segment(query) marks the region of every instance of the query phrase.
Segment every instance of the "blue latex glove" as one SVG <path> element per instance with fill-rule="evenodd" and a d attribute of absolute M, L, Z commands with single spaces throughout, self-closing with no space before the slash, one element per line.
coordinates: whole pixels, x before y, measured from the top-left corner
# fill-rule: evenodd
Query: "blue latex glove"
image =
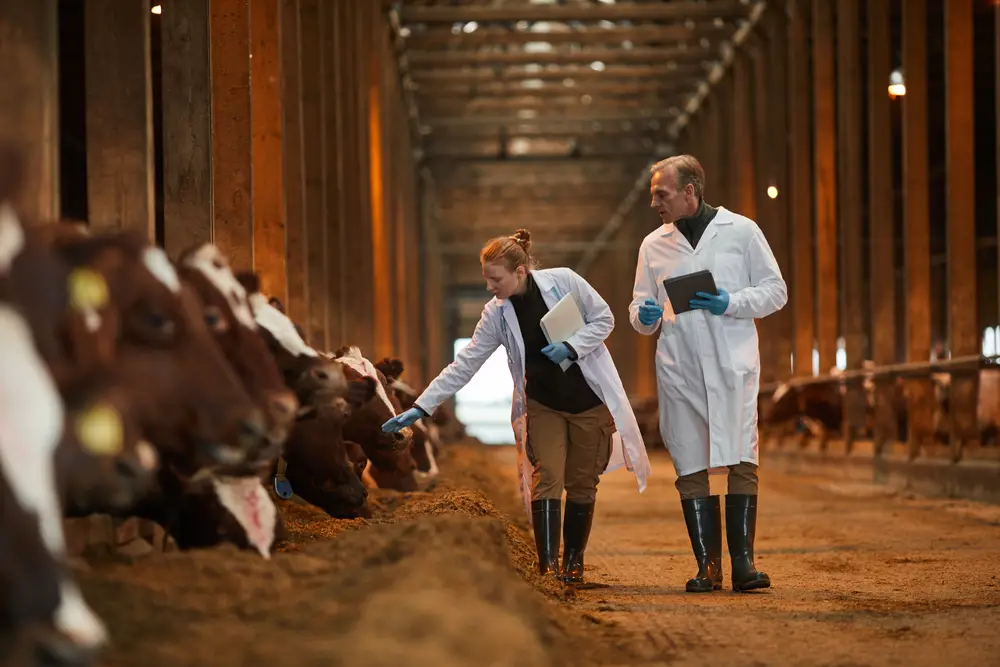
<path fill-rule="evenodd" d="M 723 315 L 727 309 L 730 301 L 730 295 L 724 290 L 720 288 L 717 295 L 713 295 L 703 292 L 697 292 L 696 296 L 700 298 L 690 300 L 689 305 L 695 309 L 704 309 L 709 311 L 713 314 L 719 316 Z"/>
<path fill-rule="evenodd" d="M 663 312 L 663 308 L 657 304 L 654 300 L 650 298 L 645 301 L 638 309 L 638 315 L 640 323 L 646 326 L 651 325 L 662 318 Z"/>
<path fill-rule="evenodd" d="M 550 344 L 544 347 L 541 351 L 549 360 L 556 364 L 558 364 L 570 357 L 571 353 L 569 347 L 564 343 L 559 343 L 557 344 Z"/>
<path fill-rule="evenodd" d="M 426 414 L 421 408 L 413 407 L 385 422 L 382 426 L 382 432 L 397 432 L 404 428 L 413 424 Z"/>

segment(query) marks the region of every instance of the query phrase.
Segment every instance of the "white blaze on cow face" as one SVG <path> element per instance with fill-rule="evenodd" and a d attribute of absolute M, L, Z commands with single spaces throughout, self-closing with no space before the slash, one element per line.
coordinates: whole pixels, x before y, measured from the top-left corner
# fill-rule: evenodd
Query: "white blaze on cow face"
<path fill-rule="evenodd" d="M 0 273 L 8 273 L 14 260 L 21 252 L 25 243 L 24 232 L 20 221 L 13 208 L 8 203 L 0 203 Z"/>
<path fill-rule="evenodd" d="M 0 469 L 19 505 L 37 517 L 43 543 L 56 560 L 61 560 L 65 553 L 62 515 L 55 484 L 54 455 L 63 431 L 64 407 L 46 366 L 38 354 L 30 331 L 22 316 L 9 306 L 0 305 L 0 390 Z M 60 604 L 54 620 L 58 629 L 75 641 L 87 647 L 95 647 L 105 642 L 106 632 L 102 623 L 89 608 L 72 582 L 63 580 L 61 584 Z"/>
<path fill-rule="evenodd" d="M 233 515 L 245 532 L 249 543 L 266 559 L 270 559 L 270 547 L 274 540 L 276 520 L 276 509 L 270 497 L 257 477 L 213 477 L 212 481 L 215 492 L 222 506 Z"/>
<path fill-rule="evenodd" d="M 301 356 L 318 357 L 319 353 L 304 342 L 291 320 L 280 311 L 269 304 L 267 299 L 263 294 L 255 293 L 249 296 L 250 305 L 255 319 L 258 325 L 268 331 L 285 350 L 294 356 Z"/>
<path fill-rule="evenodd" d="M 396 417 L 396 413 L 382 383 L 379 381 L 377 369 L 370 361 L 363 357 L 359 348 L 355 346 L 349 348 L 345 354 L 337 359 L 357 372 L 371 378 L 375 381 L 377 394 L 386 406 L 392 415 Z"/>
<path fill-rule="evenodd" d="M 244 326 L 252 330 L 256 330 L 257 325 L 248 303 L 245 289 L 236 279 L 222 253 L 212 244 L 205 244 L 183 261 L 185 265 L 199 272 L 223 295 L 238 321 Z"/>
<path fill-rule="evenodd" d="M 148 247 L 143 251 L 142 260 L 143 264 L 157 280 L 163 284 L 173 293 L 179 293 L 181 289 L 181 285 L 179 277 L 173 265 L 165 253 L 159 247 Z"/>

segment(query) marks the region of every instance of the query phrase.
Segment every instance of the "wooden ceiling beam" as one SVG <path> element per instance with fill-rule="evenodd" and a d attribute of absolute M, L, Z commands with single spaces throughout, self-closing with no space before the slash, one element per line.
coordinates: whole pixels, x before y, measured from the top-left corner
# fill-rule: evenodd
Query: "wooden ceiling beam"
<path fill-rule="evenodd" d="M 566 85 L 561 81 L 555 82 L 542 80 L 526 87 L 523 82 L 495 82 L 460 84 L 449 84 L 438 82 L 416 83 L 411 87 L 418 99 L 428 97 L 436 99 L 459 97 L 459 98 L 495 95 L 503 96 L 525 94 L 542 96 L 549 95 L 579 94 L 602 95 L 627 95 L 632 94 L 673 92 L 697 86 L 701 79 L 693 76 L 688 78 L 680 77 L 672 77 L 666 80 L 618 82 L 600 82 L 588 81 L 580 85 Z"/>
<path fill-rule="evenodd" d="M 589 22 L 608 21 L 671 21 L 691 19 L 734 19 L 748 17 L 751 7 L 738 0 L 714 0 L 708 3 L 685 0 L 676 0 L 668 3 L 641 3 L 538 5 L 527 4 L 492 6 L 426 6 L 404 5 L 400 10 L 400 20 L 403 25 L 419 23 L 460 23 L 474 21 L 479 24 L 504 22 L 571 21 Z"/>
<path fill-rule="evenodd" d="M 449 29 L 433 28 L 423 32 L 411 32 L 404 42 L 407 49 L 433 49 L 453 47 L 469 48 L 502 44 L 522 44 L 536 42 L 546 42 L 552 44 L 578 44 L 585 45 L 630 43 L 636 45 L 707 39 L 713 42 L 730 37 L 736 28 L 732 23 L 724 23 L 720 26 L 712 23 L 689 21 L 663 25 L 649 25 L 550 32 L 545 33 L 502 29 L 481 29 L 470 33 L 460 32 L 456 34 Z"/>
<path fill-rule="evenodd" d="M 520 65 L 537 64 L 541 65 L 588 64 L 599 61 L 608 64 L 661 63 L 680 60 L 689 62 L 715 59 L 716 52 L 707 48 L 690 48 L 673 47 L 669 48 L 598 49 L 589 49 L 578 51 L 526 52 L 489 52 L 464 50 L 458 51 L 406 51 L 405 58 L 411 68 L 429 67 L 440 68 L 474 65 Z"/>
<path fill-rule="evenodd" d="M 587 251 L 592 244 L 591 240 L 572 240 L 545 242 L 533 240 L 532 247 L 532 252 L 535 256 L 545 253 L 550 254 L 581 253 Z M 478 262 L 478 254 L 482 247 L 481 243 L 465 242 L 467 243 L 445 243 L 440 245 L 440 251 L 446 255 L 476 255 Z"/>
<path fill-rule="evenodd" d="M 480 67 L 473 69 L 456 70 L 437 68 L 423 70 L 419 69 L 411 70 L 411 77 L 419 85 L 434 81 L 453 83 L 482 83 L 531 80 L 536 79 L 544 81 L 563 81 L 569 78 L 578 81 L 626 82 L 644 80 L 652 83 L 657 80 L 681 77 L 689 77 L 707 74 L 708 68 L 701 65 L 616 65 L 612 64 L 600 72 L 589 67 L 571 66 L 540 69 L 531 68 L 519 69 Z"/>
<path fill-rule="evenodd" d="M 446 115 L 422 118 L 423 124 L 435 127 L 449 127 L 495 125 L 507 125 L 535 119 L 556 120 L 572 120 L 591 123 L 619 123 L 626 122 L 638 124 L 654 119 L 661 121 L 670 121 L 675 116 L 660 109 L 644 109 L 637 113 L 625 114 L 602 113 L 587 110 L 581 105 L 583 111 L 566 109 L 550 109 L 543 113 L 532 110 L 533 115 L 526 117 L 514 114 L 500 115 Z"/>

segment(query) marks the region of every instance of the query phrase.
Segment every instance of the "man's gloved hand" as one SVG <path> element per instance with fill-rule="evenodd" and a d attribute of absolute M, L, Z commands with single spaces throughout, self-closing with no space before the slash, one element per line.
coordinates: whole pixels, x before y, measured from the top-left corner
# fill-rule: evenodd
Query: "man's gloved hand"
<path fill-rule="evenodd" d="M 571 352 L 568 346 L 564 343 L 558 343 L 556 344 L 550 344 L 544 347 L 541 351 L 549 360 L 556 364 L 558 364 L 571 357 Z"/>
<path fill-rule="evenodd" d="M 657 304 L 654 300 L 650 298 L 645 301 L 638 309 L 638 315 L 640 323 L 646 326 L 652 325 L 658 320 L 662 318 L 663 312 L 663 308 Z"/>
<path fill-rule="evenodd" d="M 406 427 L 410 426 L 427 414 L 421 408 L 413 407 L 385 422 L 382 426 L 382 432 L 397 432 Z"/>
<path fill-rule="evenodd" d="M 696 296 L 700 298 L 690 300 L 689 305 L 695 309 L 703 309 L 707 310 L 713 314 L 719 316 L 723 315 L 727 309 L 730 301 L 730 295 L 724 290 L 719 287 L 717 295 L 713 295 L 703 292 L 697 292 Z"/>

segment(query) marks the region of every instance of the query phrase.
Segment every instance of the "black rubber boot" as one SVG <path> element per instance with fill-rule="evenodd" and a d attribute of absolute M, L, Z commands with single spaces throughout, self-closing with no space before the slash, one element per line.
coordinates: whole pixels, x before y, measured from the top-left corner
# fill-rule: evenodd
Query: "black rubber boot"
<path fill-rule="evenodd" d="M 710 592 L 721 589 L 723 576 L 722 563 L 722 537 L 721 514 L 719 495 L 681 500 L 682 508 L 692 547 L 699 568 L 696 576 L 686 583 L 686 592 Z"/>
<path fill-rule="evenodd" d="M 754 544 L 757 507 L 757 495 L 729 494 L 726 498 L 726 525 L 727 539 L 731 560 L 733 591 L 746 591 L 767 588 L 771 585 L 769 576 L 756 570 L 754 563 Z"/>
<path fill-rule="evenodd" d="M 595 503 L 581 504 L 566 500 L 564 531 L 564 548 L 562 572 L 562 580 L 566 583 L 578 584 L 583 583 L 584 561 L 584 553 L 592 526 Z"/>
<path fill-rule="evenodd" d="M 540 574 L 545 575 L 549 574 L 559 576 L 559 554 L 561 519 L 561 500 L 557 499 L 532 500 L 532 520 Z"/>

